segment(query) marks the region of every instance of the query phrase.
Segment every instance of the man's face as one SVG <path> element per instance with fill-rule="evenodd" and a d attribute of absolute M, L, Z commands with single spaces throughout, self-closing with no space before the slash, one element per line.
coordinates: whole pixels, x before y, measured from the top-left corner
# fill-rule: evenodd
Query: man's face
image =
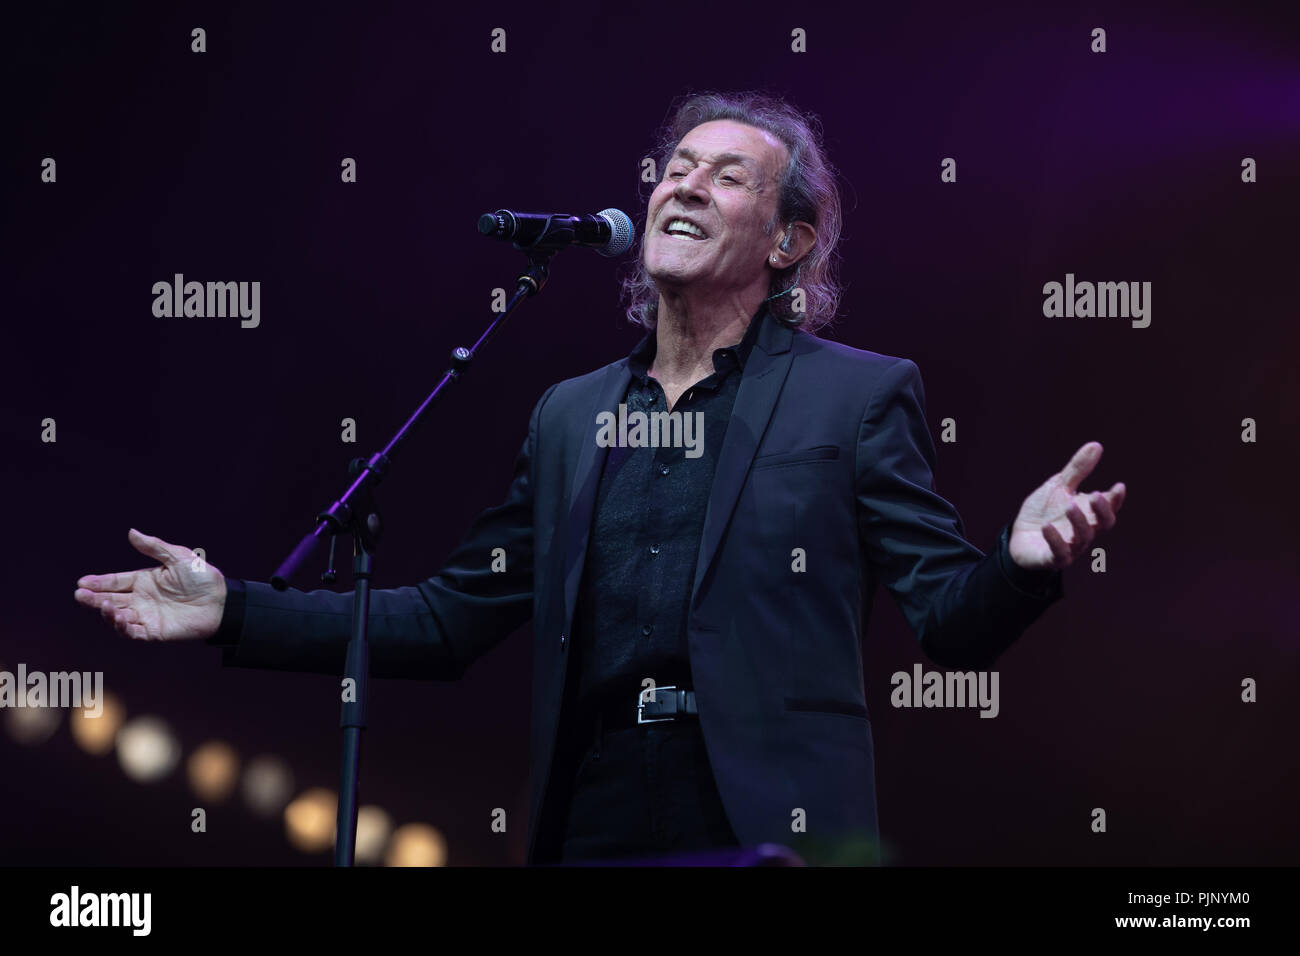
<path fill-rule="evenodd" d="M 766 287 L 766 260 L 773 248 L 774 234 L 766 231 L 776 212 L 781 175 L 788 160 L 788 150 L 778 139 L 754 127 L 726 119 L 698 125 L 681 140 L 649 202 L 644 250 L 646 270 L 661 288 L 702 287 L 723 291 L 742 290 L 756 283 Z M 681 230 L 681 219 L 693 225 L 696 230 Z"/>

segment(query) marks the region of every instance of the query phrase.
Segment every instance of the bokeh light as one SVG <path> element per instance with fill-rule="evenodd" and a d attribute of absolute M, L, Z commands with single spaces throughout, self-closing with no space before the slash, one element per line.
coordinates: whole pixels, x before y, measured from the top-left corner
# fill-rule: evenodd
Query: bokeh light
<path fill-rule="evenodd" d="M 431 825 L 420 823 L 411 823 L 398 828 L 392 837 L 385 862 L 388 867 L 428 867 L 445 865 L 447 853 L 445 840 L 440 832 Z"/>
<path fill-rule="evenodd" d="M 367 864 L 377 864 L 381 861 L 393 828 L 392 817 L 381 808 L 373 805 L 359 807 L 355 848 L 355 858 L 357 862 Z"/>
<path fill-rule="evenodd" d="M 287 838 L 292 845 L 303 852 L 319 852 L 333 847 L 337 810 L 337 797 L 333 792 L 324 788 L 311 788 L 296 798 L 284 809 L 284 820 Z"/>
<path fill-rule="evenodd" d="M 268 754 L 253 758 L 246 767 L 242 783 L 242 795 L 249 807 L 258 815 L 268 817 L 278 814 L 285 806 L 292 795 L 294 784 L 293 774 L 283 760 Z"/>
<path fill-rule="evenodd" d="M 238 784 L 238 757 L 236 751 L 227 743 L 215 740 L 206 742 L 193 752 L 187 762 L 187 774 L 190 785 L 194 792 L 205 801 L 223 802 L 230 797 Z"/>
<path fill-rule="evenodd" d="M 56 732 L 61 721 L 61 712 L 58 708 L 42 707 L 4 707 L 6 730 L 15 741 L 26 746 L 34 746 L 44 743 Z"/>
<path fill-rule="evenodd" d="M 158 717 L 144 716 L 129 721 L 119 731 L 116 738 L 118 760 L 125 773 L 133 780 L 143 783 L 155 782 L 169 775 L 178 764 L 181 756 L 181 747 L 165 721 Z"/>
<path fill-rule="evenodd" d="M 84 709 L 72 709 L 69 714 L 70 730 L 75 742 L 85 751 L 96 756 L 104 756 L 113 750 L 117 734 L 125 721 L 126 713 L 125 707 L 120 699 L 111 693 L 105 692 L 103 696 L 101 712 L 97 718 Z"/>

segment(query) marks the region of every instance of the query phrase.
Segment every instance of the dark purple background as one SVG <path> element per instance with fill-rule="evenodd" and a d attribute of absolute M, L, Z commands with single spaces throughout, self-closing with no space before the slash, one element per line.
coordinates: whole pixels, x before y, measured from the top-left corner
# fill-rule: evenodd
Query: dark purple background
<path fill-rule="evenodd" d="M 475 216 L 498 205 L 585 212 L 616 204 L 639 216 L 638 165 L 674 97 L 696 88 L 766 88 L 821 116 L 846 187 L 843 316 L 830 335 L 846 344 L 916 360 L 924 375 L 930 426 L 955 416 L 959 442 L 940 445 L 936 487 L 960 509 L 969 538 L 984 550 L 1028 493 L 1092 438 L 1107 449 L 1086 489 L 1129 485 L 1119 529 L 1104 537 L 1110 571 L 1068 570 L 1065 597 L 1001 660 L 1001 713 L 891 709 L 889 675 L 922 659 L 899 611 L 882 591 L 866 646 L 866 683 L 875 734 L 882 835 L 896 863 L 1295 863 L 1300 850 L 1296 623 L 1297 231 L 1300 155 L 1300 49 L 1295 20 L 1247 8 L 1084 4 L 994 12 L 964 3 L 851 11 L 827 4 L 637 5 L 623 9 L 353 4 L 290 10 L 247 4 L 84 12 L 49 3 L 6 30 L 4 481 L 8 517 L 1 661 L 7 668 L 100 670 L 131 712 L 164 715 L 189 751 L 211 736 L 288 759 L 301 787 L 337 787 L 338 690 L 334 678 L 223 669 L 213 648 L 129 642 L 71 599 L 77 576 L 150 564 L 125 543 L 128 526 L 197 548 L 227 574 L 264 580 L 340 488 L 347 459 L 374 451 L 483 325 L 492 288 L 510 283 L 518 254 L 475 236 Z M 503 496 L 532 405 L 549 384 L 616 360 L 633 346 L 609 261 L 579 250 L 560 256 L 548 291 L 513 317 L 490 352 L 412 444 L 382 492 L 391 527 L 379 565 L 381 587 L 411 583 L 434 572 L 477 512 Z M 521 863 L 526 829 L 530 637 L 518 633 L 454 684 L 377 681 L 362 758 L 362 800 L 443 829 L 453 865 Z M 65 724 L 48 744 L 24 749 L 0 734 L 0 862 L 24 864 L 327 863 L 291 850 L 277 821 L 258 823 L 239 803 L 209 809 L 209 834 L 189 833 L 190 794 L 182 773 L 148 787 L 73 746 Z M 1042 317 L 1042 284 L 1077 278 L 1153 282 L 1153 323 Z M 150 286 L 179 272 L 198 280 L 261 280 L 263 320 L 154 318 Z M 508 836 L 488 832 L 491 807 L 510 811 Z M 338 442 L 342 417 L 359 421 L 358 445 Z M 1109 53 L 1088 52 L 1092 27 L 1108 29 Z M 358 184 L 339 182 L 341 157 L 358 159 Z M 508 29 L 508 54 L 488 52 L 494 26 Z M 57 158 L 58 184 L 38 181 L 43 156 Z M 959 161 L 957 185 L 938 181 L 944 156 Z M 208 53 L 190 53 L 191 27 L 207 28 Z M 1260 182 L 1240 183 L 1242 157 L 1258 160 Z M 808 54 L 788 50 L 794 26 L 808 29 Z M 1239 702 L 1245 676 L 1259 680 L 1259 703 Z M 1094 806 L 1107 808 L 1109 833 L 1089 832 Z M 1238 440 L 1245 416 L 1258 420 L 1258 444 Z M 58 444 L 39 441 L 44 417 L 58 420 Z"/>

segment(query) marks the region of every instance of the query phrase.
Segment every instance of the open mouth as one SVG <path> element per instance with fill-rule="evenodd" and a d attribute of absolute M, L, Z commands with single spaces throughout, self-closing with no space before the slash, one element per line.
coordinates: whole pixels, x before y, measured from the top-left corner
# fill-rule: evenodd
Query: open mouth
<path fill-rule="evenodd" d="M 662 231 L 667 235 L 671 237 L 689 241 L 702 241 L 708 238 L 705 232 L 698 226 L 684 219 L 678 218 L 672 218 L 667 221 Z"/>

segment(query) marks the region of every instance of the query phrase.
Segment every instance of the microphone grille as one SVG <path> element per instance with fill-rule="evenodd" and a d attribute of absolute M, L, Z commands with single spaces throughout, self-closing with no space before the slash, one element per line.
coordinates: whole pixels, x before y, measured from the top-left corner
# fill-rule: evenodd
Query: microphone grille
<path fill-rule="evenodd" d="M 629 215 L 616 208 L 607 208 L 596 214 L 608 222 L 611 228 L 611 238 L 606 245 L 597 249 L 600 254 L 607 257 L 614 257 L 622 254 L 630 248 L 634 240 L 634 227 Z"/>

